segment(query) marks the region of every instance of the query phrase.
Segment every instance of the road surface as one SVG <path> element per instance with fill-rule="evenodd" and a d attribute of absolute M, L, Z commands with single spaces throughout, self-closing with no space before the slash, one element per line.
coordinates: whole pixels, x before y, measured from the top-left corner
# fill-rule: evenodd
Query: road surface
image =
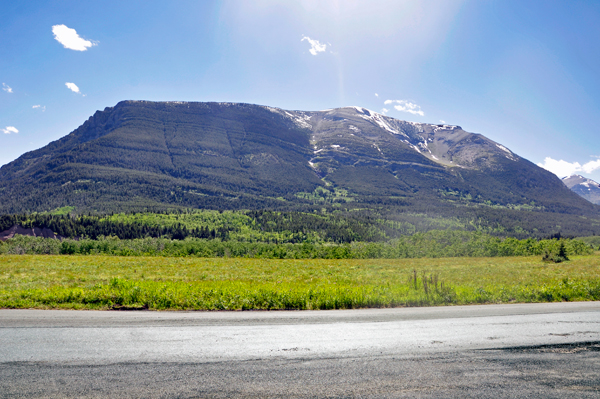
<path fill-rule="evenodd" d="M 263 398 L 276 397 L 312 398 L 481 397 L 600 397 L 600 302 L 529 304 L 329 311 L 217 312 L 128 312 L 0 310 L 0 397 L 191 397 L 214 398 L 239 397 Z"/>

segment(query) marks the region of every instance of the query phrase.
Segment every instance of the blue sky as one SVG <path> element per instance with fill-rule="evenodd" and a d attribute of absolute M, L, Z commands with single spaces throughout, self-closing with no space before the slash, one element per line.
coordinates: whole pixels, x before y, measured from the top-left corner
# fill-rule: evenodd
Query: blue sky
<path fill-rule="evenodd" d="M 287 109 L 316 110 L 353 105 L 365 107 L 406 121 L 459 124 L 467 131 L 481 133 L 535 163 L 542 164 L 561 176 L 578 173 L 600 182 L 600 107 L 600 1 L 427 0 L 423 1 L 176 1 L 92 1 L 0 2 L 0 165 L 12 161 L 23 153 L 38 148 L 71 132 L 96 111 L 125 100 L 181 101 L 220 101 L 254 103 Z"/>

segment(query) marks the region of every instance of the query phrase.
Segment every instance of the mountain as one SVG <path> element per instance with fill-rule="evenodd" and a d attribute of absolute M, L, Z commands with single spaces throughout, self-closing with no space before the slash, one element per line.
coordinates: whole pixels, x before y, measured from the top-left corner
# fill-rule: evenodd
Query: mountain
<path fill-rule="evenodd" d="M 418 123 L 402 121 L 359 107 L 349 107 L 312 112 L 287 110 L 250 104 L 124 101 L 96 113 L 72 133 L 42 148 L 25 154 L 0 169 L 0 213 L 44 211 L 71 205 L 79 211 L 104 212 L 172 207 L 196 207 L 216 209 L 253 209 L 355 211 L 373 210 L 401 220 L 412 215 L 457 219 L 492 230 L 505 229 L 552 232 L 585 228 L 588 233 L 596 231 L 592 221 L 581 224 L 581 218 L 600 218 L 599 208 L 570 191 L 556 176 L 515 154 L 505 147 L 479 134 L 470 133 L 455 125 Z"/>
<path fill-rule="evenodd" d="M 600 205 L 600 184 L 590 179 L 584 177 L 580 175 L 572 175 L 572 176 L 563 178 L 562 180 L 565 185 L 574 192 L 591 202 Z"/>

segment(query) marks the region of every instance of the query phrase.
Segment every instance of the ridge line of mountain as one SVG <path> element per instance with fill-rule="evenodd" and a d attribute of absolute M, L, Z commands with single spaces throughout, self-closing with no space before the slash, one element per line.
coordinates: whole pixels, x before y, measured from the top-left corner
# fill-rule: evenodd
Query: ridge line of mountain
<path fill-rule="evenodd" d="M 403 214 L 420 214 L 432 218 L 458 218 L 476 223 L 514 225 L 522 222 L 509 220 L 510 210 L 521 210 L 519 217 L 530 231 L 543 225 L 546 230 L 562 230 L 566 224 L 575 226 L 577 217 L 600 218 L 600 209 L 574 193 L 556 176 L 514 153 L 504 146 L 480 134 L 469 133 L 457 125 L 420 123 L 403 121 L 360 107 L 348 107 L 317 111 L 284 110 L 280 108 L 242 103 L 192 102 L 159 102 L 126 100 L 96 112 L 73 132 L 0 168 L 0 213 L 40 212 L 71 205 L 81 212 L 106 212 L 163 207 L 184 207 L 218 209 L 269 209 L 338 212 L 368 211 L 406 219 Z"/>

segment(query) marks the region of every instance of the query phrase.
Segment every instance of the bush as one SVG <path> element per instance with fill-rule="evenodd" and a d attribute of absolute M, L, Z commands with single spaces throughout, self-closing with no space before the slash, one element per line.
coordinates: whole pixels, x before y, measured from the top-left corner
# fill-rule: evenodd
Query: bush
<path fill-rule="evenodd" d="M 553 254 L 552 254 L 548 251 L 545 252 L 543 258 L 542 256 L 542 261 L 547 262 L 561 263 L 561 262 L 569 260 L 567 256 L 566 249 L 564 243 L 561 242 L 557 252 Z"/>

